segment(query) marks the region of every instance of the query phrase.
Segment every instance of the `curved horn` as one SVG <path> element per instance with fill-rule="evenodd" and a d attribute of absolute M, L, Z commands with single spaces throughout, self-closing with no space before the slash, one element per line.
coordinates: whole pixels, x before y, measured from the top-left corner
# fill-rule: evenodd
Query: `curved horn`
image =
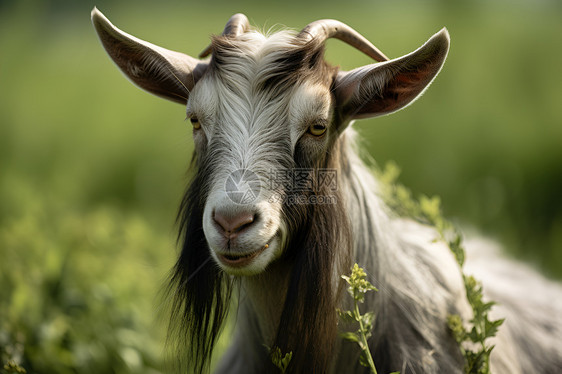
<path fill-rule="evenodd" d="M 226 25 L 222 34 L 224 36 L 235 37 L 248 31 L 250 27 L 248 19 L 245 15 L 241 13 L 237 13 L 230 18 Z M 199 57 L 202 58 L 207 57 L 212 51 L 212 43 L 204 51 L 200 53 Z"/>
<path fill-rule="evenodd" d="M 250 27 L 248 19 L 245 15 L 241 13 L 237 13 L 230 18 L 225 27 L 222 36 L 228 36 L 235 37 L 248 31 Z"/>
<path fill-rule="evenodd" d="M 330 19 L 326 19 L 313 22 L 306 26 L 297 36 L 308 41 L 318 39 L 323 42 L 329 38 L 336 38 L 354 47 L 377 61 L 381 62 L 390 60 L 383 53 L 359 33 L 347 25 L 339 21 Z"/>

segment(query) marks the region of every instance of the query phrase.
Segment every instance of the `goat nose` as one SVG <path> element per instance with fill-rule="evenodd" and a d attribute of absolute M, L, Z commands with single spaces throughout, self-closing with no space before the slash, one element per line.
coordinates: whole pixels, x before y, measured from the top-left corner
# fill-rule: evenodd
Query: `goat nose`
<path fill-rule="evenodd" d="M 219 227 L 219 228 L 223 230 L 223 235 L 231 239 L 237 236 L 240 232 L 244 230 L 248 227 L 254 222 L 255 218 L 254 214 L 250 212 L 240 212 L 232 214 L 228 214 L 224 212 L 218 211 L 214 211 L 213 215 L 213 219 Z"/>

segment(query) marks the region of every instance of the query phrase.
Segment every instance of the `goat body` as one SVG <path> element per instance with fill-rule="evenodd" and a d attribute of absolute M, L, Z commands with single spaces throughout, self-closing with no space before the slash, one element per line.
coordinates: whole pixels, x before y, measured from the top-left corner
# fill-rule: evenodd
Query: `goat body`
<path fill-rule="evenodd" d="M 293 352 L 289 372 L 339 373 L 368 372 L 359 363 L 358 346 L 339 340 L 336 308 L 350 309 L 340 275 L 346 273 L 354 261 L 364 267 L 379 292 L 369 294 L 363 307 L 377 315 L 369 345 L 379 372 L 411 373 L 461 373 L 465 360 L 446 323 L 448 314 L 460 314 L 466 321 L 472 318 L 459 268 L 448 247 L 437 241 L 434 229 L 409 220 L 393 217 L 380 198 L 378 183 L 357 155 L 351 124 L 354 120 L 392 113 L 410 104 L 421 95 L 441 69 L 449 49 L 449 34 L 444 28 L 413 53 L 391 60 L 350 27 L 332 19 L 314 22 L 297 34 L 285 30 L 268 36 L 250 29 L 245 15 L 235 15 L 203 55 L 211 54 L 210 60 L 200 60 L 147 43 L 117 29 L 95 8 L 91 19 L 108 54 L 134 83 L 154 94 L 184 104 L 193 125 L 195 174 L 182 202 L 179 217 L 182 248 L 169 289 L 174 296 L 171 330 L 178 331 L 179 341 L 188 347 L 190 369 L 200 372 L 206 369 L 217 337 L 226 318 L 233 290 L 239 290 L 235 337 L 216 372 L 223 373 L 258 373 L 274 371 L 267 347 L 277 347 L 283 352 Z M 492 372 L 501 373 L 554 373 L 562 367 L 562 288 L 519 265 L 487 251 L 490 245 L 477 244 L 474 254 L 469 246 L 467 268 L 484 282 L 484 290 L 499 304 L 493 312 L 507 321 L 494 339 L 495 348 L 491 357 Z M 344 72 L 324 61 L 324 40 L 332 37 L 345 41 L 380 62 Z"/>

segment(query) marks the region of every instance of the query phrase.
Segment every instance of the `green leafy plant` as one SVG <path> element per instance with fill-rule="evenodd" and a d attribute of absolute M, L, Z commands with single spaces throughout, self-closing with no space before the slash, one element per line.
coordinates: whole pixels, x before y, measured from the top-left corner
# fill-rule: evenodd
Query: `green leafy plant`
<path fill-rule="evenodd" d="M 468 300 L 473 310 L 473 318 L 469 321 L 472 326 L 469 331 L 465 328 L 459 315 L 450 315 L 448 318 L 448 324 L 466 359 L 465 373 L 474 373 L 481 374 L 490 373 L 489 362 L 490 353 L 494 347 L 493 345 L 487 345 L 485 341 L 487 338 L 495 336 L 498 330 L 499 326 L 503 323 L 503 319 L 494 320 L 490 321 L 487 314 L 494 304 L 494 302 L 483 303 L 482 298 L 482 285 L 471 276 L 463 275 Z M 464 342 L 471 342 L 476 344 L 477 349 L 466 349 Z"/>
<path fill-rule="evenodd" d="M 7 374 L 15 373 L 20 374 L 24 374 L 28 372 L 23 368 L 14 362 L 15 361 L 9 360 L 3 367 L 3 371 L 1 371 L 2 374 L 6 373 Z"/>
<path fill-rule="evenodd" d="M 133 373 L 161 373 L 165 363 L 161 355 L 161 343 L 165 340 L 154 321 L 153 302 L 168 257 L 161 254 L 163 248 L 172 247 L 173 239 L 157 233 L 139 213 L 122 213 L 110 208 L 100 208 L 84 211 L 74 208 L 59 210 L 58 205 L 47 201 L 40 201 L 32 194 L 26 194 L 16 201 L 27 208 L 22 213 L 5 220 L 0 226 L 0 342 L 0 373 L 55 373 L 60 374 L 81 373 L 85 374 L 104 373 L 122 374 Z M 18 190 L 17 194 L 24 194 L 26 190 Z"/>
<path fill-rule="evenodd" d="M 354 332 L 344 332 L 340 334 L 343 339 L 357 343 L 361 349 L 360 362 L 363 366 L 370 368 L 372 373 L 377 373 L 373 359 L 369 349 L 367 340 L 371 336 L 371 332 L 375 318 L 374 312 L 368 312 L 362 315 L 359 310 L 359 303 L 364 303 L 365 294 L 370 291 L 378 291 L 373 285 L 366 280 L 366 272 L 355 263 L 349 276 L 342 275 L 342 278 L 347 282 L 349 286 L 347 290 L 350 295 L 353 299 L 354 305 L 352 310 L 344 311 L 338 309 L 338 313 L 342 321 L 349 323 L 358 322 L 359 328 Z"/>
<path fill-rule="evenodd" d="M 292 351 L 284 355 L 282 353 L 279 347 L 274 347 L 276 348 L 272 349 L 270 355 L 271 355 L 271 359 L 275 366 L 278 367 L 283 374 L 286 373 L 288 367 L 292 358 Z"/>
<path fill-rule="evenodd" d="M 447 323 L 453 335 L 458 343 L 459 347 L 465 358 L 464 372 L 468 374 L 490 374 L 489 358 L 494 346 L 487 343 L 487 339 L 496 335 L 499 326 L 503 323 L 504 319 L 490 320 L 488 314 L 495 302 L 483 302 L 482 284 L 473 277 L 465 274 L 462 269 L 465 261 L 465 253 L 462 236 L 458 229 L 448 221 L 443 218 L 440 206 L 440 199 L 436 197 L 421 196 L 419 201 L 412 197 L 411 191 L 396 182 L 401 170 L 393 163 L 388 163 L 383 171 L 376 170 L 381 182 L 381 193 L 388 206 L 399 215 L 409 217 L 426 224 L 434 226 L 438 235 L 436 241 L 442 241 L 447 244 L 455 257 L 462 273 L 467 299 L 472 309 L 473 315 L 472 319 L 467 323 L 458 315 L 449 315 Z"/>

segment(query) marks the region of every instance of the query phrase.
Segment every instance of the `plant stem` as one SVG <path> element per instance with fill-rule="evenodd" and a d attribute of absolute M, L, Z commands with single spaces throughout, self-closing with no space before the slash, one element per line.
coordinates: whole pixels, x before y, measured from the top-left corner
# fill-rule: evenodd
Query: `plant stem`
<path fill-rule="evenodd" d="M 377 374 L 377 372 L 368 344 L 366 336 L 364 331 L 365 331 L 359 310 L 358 303 L 356 300 L 354 302 L 355 310 L 354 310 L 356 318 L 357 319 L 359 323 L 360 329 L 361 340 L 363 344 L 363 351 L 366 357 L 370 367 L 371 371 L 375 374 Z"/>

